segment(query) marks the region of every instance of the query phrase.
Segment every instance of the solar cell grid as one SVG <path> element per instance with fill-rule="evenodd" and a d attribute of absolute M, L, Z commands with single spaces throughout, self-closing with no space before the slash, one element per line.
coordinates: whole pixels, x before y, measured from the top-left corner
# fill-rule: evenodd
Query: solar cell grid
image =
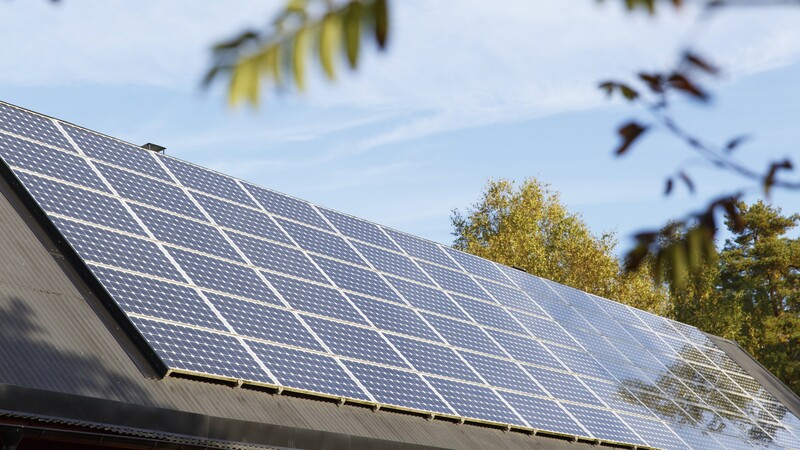
<path fill-rule="evenodd" d="M 496 267 L 494 263 L 488 260 L 481 258 L 446 247 L 443 249 L 467 272 L 499 283 L 510 284 L 509 279 Z"/>
<path fill-rule="evenodd" d="M 0 103 L 0 129 L 22 136 L 65 149 L 72 150 L 71 146 L 52 120 L 5 104 Z"/>
<path fill-rule="evenodd" d="M 437 244 L 389 229 L 384 229 L 394 242 L 395 242 L 409 255 L 419 259 L 432 262 L 454 269 L 459 269 Z"/>
<path fill-rule="evenodd" d="M 512 311 L 511 313 L 527 330 L 530 334 L 542 340 L 557 343 L 575 348 L 579 348 L 579 344 L 561 327 L 554 321 L 533 316 L 522 313 L 517 313 Z"/>
<path fill-rule="evenodd" d="M 442 379 L 429 377 L 429 381 L 434 387 L 460 415 L 492 422 L 498 422 L 521 426 L 525 426 L 524 422 L 489 388 Z"/>
<path fill-rule="evenodd" d="M 516 360 L 526 363 L 534 364 L 562 370 L 566 369 L 558 360 L 554 358 L 548 350 L 539 342 L 532 339 L 522 337 L 498 331 L 490 330 L 486 330 L 502 348 Z"/>
<path fill-rule="evenodd" d="M 311 317 L 306 317 L 306 322 L 335 354 L 372 362 L 406 368 L 407 366 L 393 348 L 383 339 L 382 335 L 375 331 L 338 322 Z"/>
<path fill-rule="evenodd" d="M 262 274 L 287 303 L 292 307 L 298 310 L 356 323 L 366 324 L 366 322 L 356 310 L 347 301 L 340 292 L 334 289 L 321 286 L 290 278 L 268 273 Z"/>
<path fill-rule="evenodd" d="M 18 177 L 37 200 L 39 204 L 46 212 L 59 214 L 94 223 L 138 235 L 146 236 L 145 232 L 135 221 L 119 200 L 89 191 L 22 172 L 17 172 Z"/>
<path fill-rule="evenodd" d="M 211 170 L 199 167 L 170 157 L 158 156 L 170 172 L 182 185 L 194 189 L 222 198 L 248 206 L 255 207 L 257 206 L 243 190 L 234 179 Z"/>
<path fill-rule="evenodd" d="M 430 279 L 413 263 L 411 259 L 405 256 L 360 243 L 354 241 L 354 245 L 364 258 L 378 270 L 382 272 L 413 280 L 422 283 L 430 285 L 431 283 Z"/>
<path fill-rule="evenodd" d="M 552 371 L 544 369 L 529 367 L 528 372 L 551 396 L 557 399 L 572 401 L 603 407 L 606 406 L 582 384 L 579 381 L 575 376 L 565 373 Z"/>
<path fill-rule="evenodd" d="M 645 444 L 642 439 L 613 413 L 609 411 L 593 408 L 571 404 L 565 404 L 565 408 L 571 413 L 597 438 L 613 441 Z"/>
<path fill-rule="evenodd" d="M 527 374 L 519 365 L 513 362 L 463 351 L 461 353 L 464 358 L 490 385 L 535 395 L 547 395 Z"/>
<path fill-rule="evenodd" d="M 348 368 L 375 398 L 379 402 L 397 406 L 446 414 L 455 414 L 422 379 L 419 375 L 389 368 L 359 363 L 351 361 L 343 361 Z"/>
<path fill-rule="evenodd" d="M 208 214 L 218 225 L 245 233 L 283 243 L 292 245 L 291 241 L 281 229 L 264 213 L 247 208 L 245 208 L 205 195 L 195 193 L 191 194 Z"/>
<path fill-rule="evenodd" d="M 550 431 L 572 435 L 585 436 L 589 435 L 588 431 L 584 431 L 576 421 L 555 402 L 550 400 L 509 392 L 500 392 L 499 394 L 533 427 L 537 429 Z"/>
<path fill-rule="evenodd" d="M 102 181 L 91 169 L 85 159 L 74 154 L 49 148 L 0 133 L 0 154 L 8 165 L 17 167 L 103 192 L 109 192 Z"/>
<path fill-rule="evenodd" d="M 286 195 L 250 184 L 243 184 L 244 188 L 258 201 L 260 207 L 270 213 L 318 227 L 325 230 L 332 231 L 330 227 L 320 215 L 306 202 L 290 197 Z"/>
<path fill-rule="evenodd" d="M 322 257 L 312 256 L 312 258 L 328 276 L 332 279 L 335 284 L 341 288 L 376 297 L 401 303 L 402 301 L 382 278 L 373 271 L 339 262 Z"/>
<path fill-rule="evenodd" d="M 106 162 L 164 180 L 170 180 L 170 178 L 153 157 L 153 152 L 104 136 L 66 124 L 61 124 L 63 128 L 80 150 L 88 157 Z"/>
<path fill-rule="evenodd" d="M 427 321 L 446 339 L 448 343 L 454 346 L 500 356 L 504 356 L 503 352 L 489 337 L 481 328 L 475 325 L 425 313 L 423 313 Z"/>
<path fill-rule="evenodd" d="M 589 354 L 582 350 L 575 350 L 561 346 L 544 344 L 561 362 L 564 366 L 576 373 L 590 376 L 607 380 L 614 380 L 613 376 L 599 363 Z"/>
<path fill-rule="evenodd" d="M 297 249 L 254 238 L 236 233 L 231 232 L 227 234 L 233 243 L 249 259 L 251 263 L 261 268 L 309 280 L 327 284 L 327 280 L 320 271 L 303 252 Z"/>
<path fill-rule="evenodd" d="M 330 221 L 339 232 L 348 237 L 357 239 L 375 245 L 395 251 L 400 251 L 399 247 L 392 243 L 378 226 L 369 222 L 325 208 L 318 208 L 321 214 Z"/>
<path fill-rule="evenodd" d="M 486 326 L 493 327 L 520 334 L 527 334 L 524 328 L 516 322 L 516 321 L 508 312 L 492 303 L 483 302 L 469 298 L 452 294 L 451 296 L 478 324 Z"/>
<path fill-rule="evenodd" d="M 546 313 L 528 296 L 523 291 L 482 280 L 481 284 L 500 304 L 539 316 L 546 317 Z"/>
<path fill-rule="evenodd" d="M 445 346 L 388 334 L 387 339 L 406 357 L 414 368 L 420 372 L 459 379 L 474 382 L 482 382 L 470 367 L 466 365 L 456 352 Z"/>
<path fill-rule="evenodd" d="M 462 272 L 443 268 L 435 265 L 422 262 L 421 267 L 436 283 L 444 289 L 449 291 L 471 296 L 485 300 L 492 301 L 488 296 L 469 276 Z"/>
<path fill-rule="evenodd" d="M 446 315 L 464 320 L 470 320 L 446 294 L 439 290 L 399 279 L 386 276 L 387 280 L 395 287 L 400 294 L 410 305 L 420 309 Z"/>
<path fill-rule="evenodd" d="M 377 327 L 381 329 L 434 341 L 440 340 L 433 331 L 412 309 L 392 303 L 380 301 L 352 294 L 347 295 L 359 310 Z"/>
<path fill-rule="evenodd" d="M 328 256 L 362 266 L 367 266 L 360 256 L 354 251 L 350 247 L 344 239 L 336 235 L 282 219 L 278 219 L 280 225 L 300 247 L 306 250 Z"/>

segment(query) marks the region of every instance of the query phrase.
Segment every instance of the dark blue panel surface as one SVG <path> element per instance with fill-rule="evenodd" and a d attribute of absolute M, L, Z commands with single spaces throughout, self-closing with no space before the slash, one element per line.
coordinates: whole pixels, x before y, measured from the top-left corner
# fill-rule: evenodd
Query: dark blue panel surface
<path fill-rule="evenodd" d="M 270 384 L 274 383 L 237 339 L 230 336 L 151 320 L 132 317 L 131 319 L 159 356 L 169 367 L 177 369 L 237 379 L 242 379 Z"/>
<path fill-rule="evenodd" d="M 482 325 L 493 327 L 520 334 L 527 334 L 526 330 L 516 322 L 516 320 L 505 310 L 493 303 L 484 302 L 465 297 L 452 294 L 452 298 L 478 323 Z"/>
<path fill-rule="evenodd" d="M 569 404 L 564 404 L 565 408 L 571 412 L 595 437 L 605 440 L 621 442 L 636 443 L 646 445 L 639 437 L 616 416 L 612 412 L 598 409 Z"/>
<path fill-rule="evenodd" d="M 606 406 L 584 386 L 573 375 L 536 368 L 528 366 L 527 368 L 530 375 L 535 379 L 554 397 L 558 399 L 580 402 L 602 407 Z"/>
<path fill-rule="evenodd" d="M 30 112 L 15 108 L 4 104 L 0 104 L 0 129 L 22 136 L 33 139 L 68 150 L 74 151 L 72 147 L 67 140 L 55 125 L 51 119 L 34 114 Z"/>
<path fill-rule="evenodd" d="M 105 196 L 89 191 L 18 171 L 17 175 L 42 208 L 47 212 L 59 214 L 94 223 L 134 234 L 146 236 L 145 232 L 136 222 L 133 216 L 127 211 L 119 200 L 111 197 Z"/>
<path fill-rule="evenodd" d="M 194 289 L 141 276 L 97 266 L 90 266 L 94 274 L 124 311 L 201 327 L 210 328 L 227 331 L 225 327 L 199 294 Z"/>
<path fill-rule="evenodd" d="M 0 133 L 0 154 L 7 164 L 32 171 L 62 180 L 101 191 L 108 192 L 103 182 L 93 171 L 86 160 L 74 154 L 56 150 L 6 135 Z"/>
<path fill-rule="evenodd" d="M 117 192 L 122 197 L 162 209 L 205 221 L 205 217 L 181 188 L 101 164 L 95 164 L 99 171 L 108 181 Z"/>
<path fill-rule="evenodd" d="M 336 235 L 282 219 L 277 219 L 281 226 L 295 241 L 301 247 L 306 250 L 363 266 L 367 265 L 361 258 L 347 243 L 344 239 Z"/>
<path fill-rule="evenodd" d="M 502 305 L 513 308 L 543 317 L 547 316 L 545 312 L 529 297 L 523 291 L 486 281 L 481 281 L 482 286 Z"/>
<path fill-rule="evenodd" d="M 287 218 L 318 227 L 325 230 L 332 231 L 331 227 L 324 220 L 307 202 L 293 198 L 283 194 L 257 186 L 245 183 L 244 186 L 267 212 Z"/>
<path fill-rule="evenodd" d="M 392 303 L 379 301 L 374 299 L 364 297 L 353 294 L 347 295 L 358 308 L 378 328 L 434 341 L 440 340 L 432 330 L 412 309 Z"/>
<path fill-rule="evenodd" d="M 460 351 L 461 354 L 464 358 L 490 385 L 536 395 L 546 396 L 547 395 L 525 372 L 519 365 L 513 362 L 476 354 L 464 351 Z"/>
<path fill-rule="evenodd" d="M 283 386 L 331 395 L 364 400 L 370 399 L 363 391 L 341 367 L 333 357 L 257 342 L 248 341 L 249 345 Z"/>
<path fill-rule="evenodd" d="M 340 288 L 397 302 L 403 302 L 384 280 L 373 271 L 350 265 L 321 257 L 311 256 L 320 267 L 333 281 Z"/>
<path fill-rule="evenodd" d="M 489 301 L 492 301 L 486 293 L 466 274 L 459 271 L 451 270 L 427 263 L 421 262 L 422 269 L 435 280 L 443 289 Z"/>
<path fill-rule="evenodd" d="M 540 339 L 565 345 L 575 348 L 579 348 L 578 343 L 561 327 L 555 321 L 540 318 L 525 314 L 511 311 L 511 313 L 528 331 L 532 335 Z"/>
<path fill-rule="evenodd" d="M 507 405 L 491 390 L 484 387 L 431 377 L 427 378 L 434 387 L 460 415 L 470 418 L 521 426 L 525 425 Z"/>
<path fill-rule="evenodd" d="M 262 304 L 233 298 L 212 293 L 205 293 L 208 299 L 239 335 L 305 348 L 322 352 L 324 349 L 295 316 L 291 312 L 275 308 Z"/>
<path fill-rule="evenodd" d="M 277 305 L 282 304 L 276 296 L 252 269 L 214 258 L 170 247 L 168 251 L 196 285 L 235 295 Z"/>
<path fill-rule="evenodd" d="M 407 253 L 413 257 L 432 262 L 454 269 L 458 269 L 457 265 L 445 254 L 438 244 L 415 237 L 389 229 L 385 229 L 391 238 Z"/>
<path fill-rule="evenodd" d="M 253 207 L 257 206 L 250 198 L 233 178 L 221 174 L 212 170 L 193 165 L 189 163 L 172 158 L 158 155 L 161 160 L 180 183 L 184 186 L 204 192 L 232 201 L 245 205 Z"/>
<path fill-rule="evenodd" d="M 362 317 L 340 292 L 334 289 L 264 272 L 264 276 L 288 303 L 294 308 L 299 310 L 356 323 L 367 324 Z"/>
<path fill-rule="evenodd" d="M 375 366 L 349 361 L 343 361 L 347 367 L 375 398 L 379 402 L 409 408 L 448 414 L 454 414 L 446 405 L 417 374 L 397 370 L 384 367 Z"/>
<path fill-rule="evenodd" d="M 452 349 L 444 346 L 387 334 L 387 337 L 409 361 L 415 369 L 421 372 L 461 379 L 474 382 L 482 382 L 475 374 L 459 357 Z"/>
<path fill-rule="evenodd" d="M 491 330 L 487 330 L 490 335 L 515 359 L 524 362 L 563 370 L 565 369 L 545 348 L 542 343 L 534 340 L 498 331 Z"/>
<path fill-rule="evenodd" d="M 496 267 L 494 263 L 488 260 L 446 247 L 444 247 L 445 251 L 467 272 L 485 278 L 489 279 L 498 283 L 511 284 L 511 281 Z"/>
<path fill-rule="evenodd" d="M 438 313 L 465 320 L 470 320 L 447 295 L 440 290 L 424 286 L 399 279 L 387 276 L 387 280 L 394 286 L 405 300 L 412 306 L 421 309 Z"/>
<path fill-rule="evenodd" d="M 210 225 L 137 205 L 130 205 L 133 211 L 158 240 L 239 262 L 244 262 L 235 250 L 222 235 L 218 229 Z"/>
<path fill-rule="evenodd" d="M 378 270 L 390 274 L 402 277 L 426 284 L 432 284 L 429 278 L 413 263 L 411 259 L 405 256 L 360 243 L 354 242 L 355 247 L 363 256 L 369 262 Z"/>
<path fill-rule="evenodd" d="M 229 232 L 229 236 L 233 242 L 253 264 L 262 268 L 322 283 L 329 284 L 321 272 L 314 265 L 305 254 L 298 249 L 284 246 L 270 242 L 241 235 L 237 233 Z"/>
<path fill-rule="evenodd" d="M 157 245 L 149 241 L 135 238 L 71 221 L 55 218 L 50 218 L 83 259 L 134 271 L 179 281 L 185 281 Z"/>
<path fill-rule="evenodd" d="M 501 391 L 500 394 L 533 428 L 581 436 L 588 436 L 588 433 L 581 429 L 577 422 L 560 407 L 556 402 L 540 398 Z"/>
<path fill-rule="evenodd" d="M 378 332 L 337 322 L 311 317 L 305 317 L 306 322 L 329 347 L 336 354 L 398 367 L 407 368 L 407 366 L 400 357 L 386 342 Z"/>
<path fill-rule="evenodd" d="M 370 223 L 366 221 L 325 208 L 317 208 L 344 236 L 357 239 L 389 249 L 398 251 L 400 250 L 395 244 L 390 241 L 377 225 Z"/>
<path fill-rule="evenodd" d="M 451 345 L 463 348 L 500 356 L 505 356 L 501 349 L 495 345 L 489 337 L 478 326 L 430 314 L 424 313 L 426 319 L 434 329 L 440 333 Z"/>
<path fill-rule="evenodd" d="M 219 225 L 228 228 L 275 241 L 292 245 L 291 241 L 265 213 L 237 205 L 208 196 L 196 193 L 191 194 L 213 220 Z"/>
<path fill-rule="evenodd" d="M 165 180 L 172 181 L 153 156 L 153 152 L 137 146 L 132 145 L 104 136 L 62 123 L 63 127 L 83 153 L 91 158 L 99 160 Z"/>

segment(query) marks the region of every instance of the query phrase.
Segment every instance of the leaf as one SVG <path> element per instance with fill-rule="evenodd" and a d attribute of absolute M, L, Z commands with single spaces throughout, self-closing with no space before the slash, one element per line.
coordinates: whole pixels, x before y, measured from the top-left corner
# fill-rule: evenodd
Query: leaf
<path fill-rule="evenodd" d="M 676 72 L 675 71 L 667 80 L 670 86 L 680 91 L 682 91 L 699 100 L 705 102 L 709 100 L 709 95 L 702 90 L 687 77 L 683 74 Z"/>
<path fill-rule="evenodd" d="M 373 8 L 375 28 L 375 37 L 380 49 L 385 49 L 387 43 L 389 22 L 387 0 L 376 0 Z"/>
<path fill-rule="evenodd" d="M 727 142 L 725 146 L 725 153 L 729 153 L 736 149 L 738 146 L 747 141 L 751 139 L 749 135 L 741 135 L 734 138 Z"/>
<path fill-rule="evenodd" d="M 623 139 L 623 141 L 614 153 L 618 156 L 624 154 L 630 147 L 632 143 L 642 135 L 647 129 L 647 127 L 640 125 L 634 121 L 631 121 L 618 129 L 618 133 Z"/>
<path fill-rule="evenodd" d="M 686 233 L 685 239 L 686 241 L 686 254 L 690 273 L 695 273 L 699 268 L 704 259 L 703 257 L 705 245 L 704 241 L 707 237 L 707 235 L 702 227 L 694 227 Z"/>
<path fill-rule="evenodd" d="M 657 93 L 663 93 L 664 89 L 663 90 L 664 77 L 660 74 L 650 74 L 642 72 L 638 74 L 639 78 L 649 87 L 652 92 Z"/>
<path fill-rule="evenodd" d="M 253 57 L 249 57 L 242 60 L 234 67 L 229 87 L 229 104 L 234 107 L 243 101 L 246 101 L 253 105 L 258 104 L 259 92 L 259 84 L 257 59 Z"/>
<path fill-rule="evenodd" d="M 673 188 L 673 179 L 670 177 L 669 179 L 668 177 L 666 181 L 664 195 L 669 195 L 671 192 Z"/>
<path fill-rule="evenodd" d="M 687 273 L 687 255 L 684 246 L 679 243 L 676 243 L 665 249 L 672 267 L 671 276 L 671 283 L 673 284 L 679 289 L 685 286 Z"/>
<path fill-rule="evenodd" d="M 693 52 L 688 51 L 684 53 L 684 60 L 691 65 L 711 75 L 717 75 L 720 69 L 713 65 Z"/>
<path fill-rule="evenodd" d="M 632 101 L 639 97 L 639 93 L 634 89 L 627 85 L 622 83 L 610 81 L 600 83 L 598 87 L 602 90 L 604 90 L 608 96 L 611 96 L 615 90 L 619 90 L 625 99 Z"/>
<path fill-rule="evenodd" d="M 773 162 L 770 166 L 768 173 L 764 178 L 763 184 L 764 186 L 764 192 L 766 196 L 769 196 L 771 188 L 774 184 L 776 175 L 779 170 L 791 170 L 793 166 L 790 160 L 786 159 L 779 162 Z"/>
<path fill-rule="evenodd" d="M 308 42 L 308 28 L 304 26 L 298 30 L 294 40 L 292 60 L 293 70 L 295 82 L 299 90 L 303 91 L 305 88 L 305 56 L 307 52 Z"/>
<path fill-rule="evenodd" d="M 322 20 L 321 29 L 319 36 L 319 47 L 320 59 L 327 77 L 332 80 L 335 78 L 334 52 L 339 47 L 340 37 L 340 20 L 338 15 L 329 12 Z"/>
<path fill-rule="evenodd" d="M 351 3 L 347 11 L 344 16 L 344 29 L 346 48 L 347 58 L 351 69 L 355 69 L 357 65 L 360 45 L 360 39 L 362 7 L 361 3 L 356 1 Z"/>
<path fill-rule="evenodd" d="M 246 43 L 252 40 L 256 40 L 260 37 L 259 33 L 255 31 L 249 30 L 230 40 L 221 42 L 213 46 L 212 51 L 217 52 L 234 49 L 242 46 Z"/>
<path fill-rule="evenodd" d="M 681 179 L 686 185 L 690 192 L 690 193 L 694 194 L 695 192 L 695 187 L 693 182 L 691 178 L 684 172 L 682 171 L 678 174 Z"/>

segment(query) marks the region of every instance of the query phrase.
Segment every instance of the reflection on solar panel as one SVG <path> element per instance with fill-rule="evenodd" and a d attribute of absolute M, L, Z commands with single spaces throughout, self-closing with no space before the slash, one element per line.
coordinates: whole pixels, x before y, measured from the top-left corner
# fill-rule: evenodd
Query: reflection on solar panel
<path fill-rule="evenodd" d="M 697 329 L 566 287 L 393 230 L 243 182 L 221 174 L 11 106 L 0 104 L 0 156 L 170 371 L 321 395 L 472 421 L 645 447 L 682 448 L 799 447 L 800 420 Z"/>

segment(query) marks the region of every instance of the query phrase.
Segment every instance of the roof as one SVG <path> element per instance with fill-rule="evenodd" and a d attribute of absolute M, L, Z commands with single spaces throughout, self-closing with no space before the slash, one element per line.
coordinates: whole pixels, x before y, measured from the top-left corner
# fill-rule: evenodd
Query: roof
<path fill-rule="evenodd" d="M 554 448 L 577 449 L 588 445 L 486 427 L 458 424 L 442 420 L 428 420 L 422 416 L 373 409 L 318 399 L 276 394 L 195 379 L 174 377 L 156 378 L 146 363 L 135 361 L 136 354 L 114 320 L 81 281 L 81 277 L 57 249 L 3 180 L 0 201 L 0 247 L 4 256 L 0 260 L 0 362 L 0 416 L 37 419 L 110 430 L 120 434 L 167 439 L 171 441 L 226 445 L 245 443 L 277 447 L 315 448 L 321 445 L 334 449 L 365 448 L 485 448 L 506 449 Z"/>

